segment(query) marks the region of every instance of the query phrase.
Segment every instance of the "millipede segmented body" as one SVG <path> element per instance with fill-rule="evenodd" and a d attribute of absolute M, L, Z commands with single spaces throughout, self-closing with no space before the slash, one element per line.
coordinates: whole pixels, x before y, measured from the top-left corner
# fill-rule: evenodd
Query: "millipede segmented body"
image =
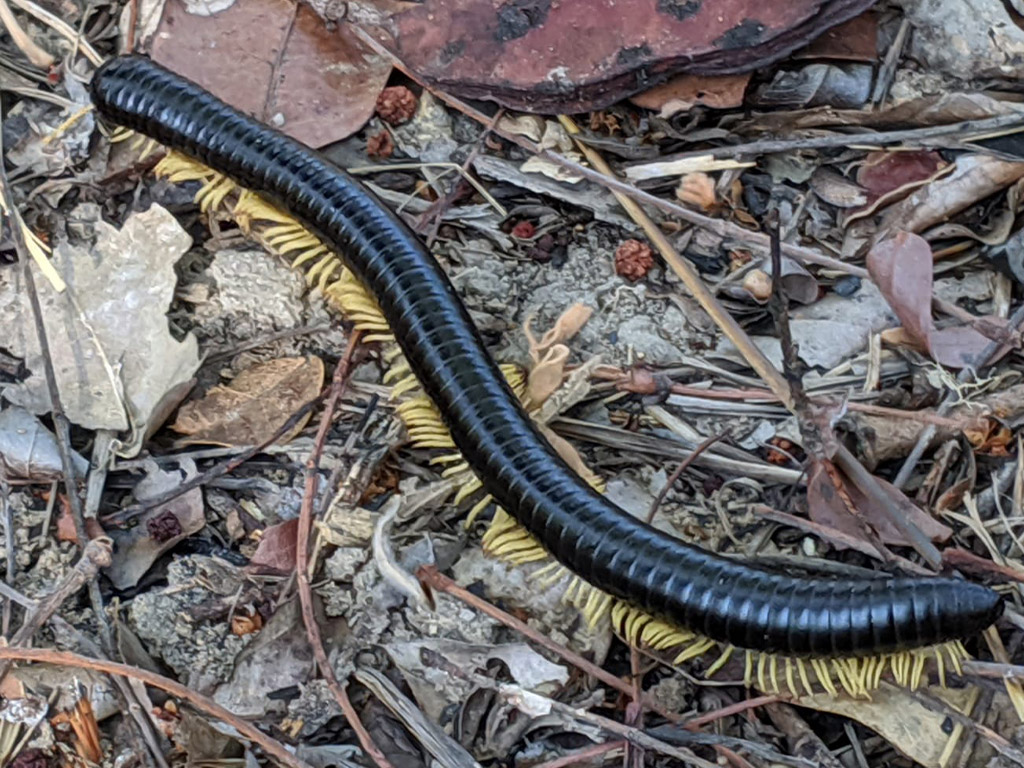
<path fill-rule="evenodd" d="M 581 480 L 541 435 L 500 373 L 444 271 L 409 228 L 361 184 L 310 149 L 230 107 L 196 85 L 137 55 L 111 59 L 95 75 L 92 86 L 94 104 L 104 119 L 146 135 L 201 162 L 289 212 L 335 250 L 378 301 L 414 374 L 441 413 L 456 445 L 497 503 L 540 541 L 555 559 L 590 585 L 670 623 L 736 647 L 796 657 L 860 656 L 901 651 L 967 638 L 992 624 L 1002 612 L 1002 602 L 994 591 L 959 579 L 939 577 L 842 579 L 795 576 L 710 553 L 657 530 L 620 509 Z"/>

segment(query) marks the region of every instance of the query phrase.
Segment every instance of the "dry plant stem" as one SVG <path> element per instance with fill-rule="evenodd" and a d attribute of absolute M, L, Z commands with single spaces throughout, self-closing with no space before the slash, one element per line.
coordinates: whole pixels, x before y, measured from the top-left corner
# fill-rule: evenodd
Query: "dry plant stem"
<path fill-rule="evenodd" d="M 112 542 L 104 537 L 87 542 L 81 557 L 64 579 L 51 593 L 41 599 L 26 617 L 22 625 L 11 638 L 9 644 L 15 647 L 28 643 L 35 634 L 68 598 L 76 593 L 85 585 L 94 581 L 100 568 L 111 565 Z M 11 666 L 10 662 L 0 662 L 0 682 L 5 677 Z"/>
<path fill-rule="evenodd" d="M 61 402 L 40 302 L 32 271 L 32 260 L 20 219 L 16 214 L 17 210 L 6 174 L 0 163 L 0 193 L 4 207 L 9 213 L 8 220 L 25 281 L 25 289 L 29 300 L 51 405 L 51 412 L 62 468 L 62 472 L 77 539 L 80 545 L 89 540 L 85 527 L 82 504 L 72 457 L 70 426 Z M 101 644 L 107 654 L 112 655 L 114 650 L 113 638 L 97 580 L 93 578 L 89 586 L 89 599 L 99 627 Z M 0 141 L 0 157 L 5 153 Z M 0 129 L 3 122 L 0 116 Z"/>
<path fill-rule="evenodd" d="M 687 289 L 740 352 L 746 361 L 762 379 L 785 406 L 792 411 L 794 406 L 792 393 L 786 381 L 762 352 L 752 342 L 740 325 L 723 307 L 706 285 L 691 264 L 677 253 L 665 235 L 632 198 L 620 192 L 612 190 L 616 199 L 632 218 L 642 229 L 674 272 L 683 282 Z M 611 177 L 612 171 L 601 155 L 584 143 L 577 140 L 577 146 L 591 164 L 604 175 Z M 559 116 L 562 125 L 570 135 L 576 136 L 580 130 L 571 119 L 565 116 Z"/>
<path fill-rule="evenodd" d="M 49 26 L 66 39 L 74 44 L 80 51 L 93 65 L 99 67 L 105 59 L 82 36 L 79 32 L 59 17 L 36 4 L 30 0 L 10 0 L 14 5 L 43 23 Z"/>
<path fill-rule="evenodd" d="M 85 657 L 77 654 L 47 649 L 0 648 L 0 659 L 11 661 L 24 661 L 57 665 L 90 670 L 137 680 L 166 692 L 189 703 L 201 711 L 231 726 L 245 738 L 251 741 L 288 768 L 312 768 L 308 764 L 290 752 L 279 742 L 263 733 L 250 724 L 208 698 L 171 679 L 146 670 L 119 663 Z"/>
<path fill-rule="evenodd" d="M 261 444 L 248 449 L 214 466 L 176 487 L 160 495 L 132 505 L 102 519 L 105 524 L 122 524 L 147 511 L 162 505 L 195 488 L 203 486 L 216 479 L 230 473 L 288 433 L 318 404 L 326 397 L 331 388 L 327 388 L 316 397 L 298 409 L 277 431 Z"/>
<path fill-rule="evenodd" d="M 693 157 L 713 155 L 715 159 L 746 157 L 811 149 L 847 148 L 852 145 L 870 147 L 897 144 L 903 144 L 901 148 L 915 146 L 925 147 L 937 145 L 931 139 L 958 134 L 981 134 L 989 131 L 1024 125 L 1024 113 L 1015 112 L 978 120 L 971 120 L 944 125 L 910 129 L 848 134 L 836 134 L 789 139 L 768 139 L 704 150 L 694 150 L 666 156 L 657 162 L 664 163 Z M 949 141 L 945 139 L 937 144 L 944 147 Z"/>
<path fill-rule="evenodd" d="M 534 766 L 534 768 L 568 768 L 579 765 L 594 758 L 604 755 L 612 756 L 609 753 L 622 749 L 629 744 L 624 740 L 615 740 L 591 746 Z"/>
<path fill-rule="evenodd" d="M 300 512 L 296 546 L 296 575 L 302 615 L 311 647 L 320 670 L 349 724 L 353 728 L 364 751 L 372 758 L 379 768 L 394 768 L 375 744 L 363 725 L 344 688 L 337 678 L 325 652 L 314 611 L 309 569 L 309 545 L 317 487 L 319 463 L 334 414 L 345 388 L 351 368 L 352 359 L 362 334 L 358 331 L 353 331 L 344 354 L 336 366 L 328 398 L 311 453 L 306 462 L 306 485 Z"/>
<path fill-rule="evenodd" d="M 435 566 L 425 564 L 417 572 L 417 577 L 431 589 L 446 593 L 524 635 L 531 641 L 544 648 L 613 689 L 627 696 L 632 696 L 634 692 L 633 686 L 590 661 L 562 646 L 550 638 L 458 585 L 452 580 L 439 572 Z M 643 698 L 644 705 L 661 716 L 673 722 L 682 722 L 682 718 L 676 713 L 669 712 L 658 706 L 651 697 L 645 694 Z"/>
<path fill-rule="evenodd" d="M 712 436 L 704 441 L 688 456 L 680 463 L 670 476 L 652 503 L 647 516 L 647 522 L 651 523 L 666 495 L 689 465 L 705 451 L 726 436 L 722 433 Z"/>
<path fill-rule="evenodd" d="M 6 0 L 0 0 L 0 20 L 6 28 L 12 40 L 28 59 L 32 65 L 41 69 L 48 70 L 56 63 L 53 56 L 36 44 L 20 25 L 10 8 Z"/>
<path fill-rule="evenodd" d="M 0 467 L 0 515 L 3 519 L 6 557 L 6 584 L 13 583 L 15 572 L 14 533 L 13 513 L 9 501 L 9 488 L 4 471 Z M 2 619 L 2 625 L 0 625 L 0 633 L 6 638 L 9 632 L 13 601 L 9 598 L 4 600 Z"/>

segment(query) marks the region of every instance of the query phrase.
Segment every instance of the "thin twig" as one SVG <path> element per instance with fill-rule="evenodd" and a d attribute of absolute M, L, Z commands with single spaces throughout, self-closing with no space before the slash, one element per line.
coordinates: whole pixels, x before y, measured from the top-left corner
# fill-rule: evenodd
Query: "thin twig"
<path fill-rule="evenodd" d="M 6 562 L 6 584 L 12 583 L 16 572 L 14 546 L 14 528 L 13 511 L 10 504 L 9 494 L 10 490 L 4 470 L 0 466 L 0 515 L 3 519 Z M 2 619 L 0 630 L 4 638 L 7 638 L 10 628 L 13 600 L 8 598 L 4 600 Z"/>
<path fill-rule="evenodd" d="M 137 680 L 165 691 L 178 698 L 187 701 L 198 709 L 229 725 L 288 768 L 311 768 L 309 764 L 294 755 L 281 743 L 258 730 L 248 722 L 238 717 L 209 698 L 190 689 L 178 682 L 149 671 L 114 662 L 89 658 L 76 654 L 48 649 L 28 649 L 0 647 L 0 659 L 44 663 L 82 669 L 87 669 Z"/>
<path fill-rule="evenodd" d="M 339 681 L 326 654 L 314 611 L 309 569 L 309 544 L 313 518 L 313 510 L 317 493 L 319 463 L 334 414 L 348 381 L 354 354 L 362 334 L 355 330 L 350 337 L 344 354 L 337 364 L 314 444 L 306 463 L 306 485 L 300 512 L 296 544 L 296 578 L 304 623 L 314 656 L 331 691 L 364 750 L 380 768 L 393 768 L 364 727 L 344 688 Z"/>
<path fill-rule="evenodd" d="M 42 309 L 32 270 L 33 260 L 26 239 L 26 233 L 14 202 L 13 194 L 2 163 L 0 163 L 0 198 L 7 213 L 11 231 L 22 270 L 34 324 L 48 392 L 65 487 L 77 539 L 81 547 L 89 540 L 85 525 L 81 498 L 78 488 L 78 481 L 73 461 L 70 432 L 70 423 L 64 411 L 59 392 Z M 112 633 L 97 579 L 93 578 L 89 586 L 89 598 L 99 628 L 101 644 L 107 654 L 112 655 L 114 651 Z M 3 147 L 0 141 L 0 156 L 3 156 Z M 4 121 L 0 118 L 0 128 Z"/>
<path fill-rule="evenodd" d="M 6 28 L 16 46 L 20 49 L 33 66 L 45 70 L 51 69 L 54 65 L 56 60 L 51 54 L 36 44 L 20 25 L 10 8 L 6 0 L 0 0 L 0 21 Z"/>
<path fill-rule="evenodd" d="M 100 568 L 109 566 L 111 562 L 112 548 L 112 541 L 104 537 L 89 541 L 85 546 L 81 557 L 72 569 L 58 585 L 47 595 L 39 600 L 36 605 L 25 618 L 23 623 L 10 639 L 10 645 L 16 647 L 28 643 L 35 634 L 68 598 L 79 591 L 82 587 L 95 580 Z M 10 662 L 0 662 L 0 682 L 5 677 L 10 667 Z"/>
<path fill-rule="evenodd" d="M 201 487 L 233 471 L 290 432 L 331 392 L 329 387 L 295 411 L 290 418 L 262 443 L 247 449 L 217 464 L 187 481 L 155 497 L 128 506 L 101 519 L 104 524 L 121 525 L 153 508 L 160 506 L 180 496 L 194 488 Z"/>
<path fill-rule="evenodd" d="M 746 157 L 811 149 L 847 148 L 851 146 L 872 147 L 895 144 L 907 146 L 934 146 L 930 139 L 958 134 L 982 134 L 990 131 L 1019 126 L 1024 127 L 1024 112 L 1015 112 L 977 120 L 971 120 L 943 125 L 909 129 L 848 134 L 835 133 L 828 135 L 822 135 L 783 139 L 767 139 L 707 149 L 695 150 L 665 156 L 657 161 L 658 165 L 700 156 L 712 156 L 716 159 Z M 939 145 L 945 145 L 948 141 L 944 140 Z M 644 167 L 638 163 L 632 167 Z"/>
<path fill-rule="evenodd" d="M 704 452 L 726 436 L 723 432 L 712 436 L 702 442 L 691 454 L 684 458 L 669 477 L 651 504 L 647 517 L 647 524 L 651 523 L 666 495 L 689 465 Z"/>
<path fill-rule="evenodd" d="M 579 765 L 594 758 L 604 755 L 610 757 L 613 752 L 624 748 L 629 742 L 622 740 L 614 740 L 574 751 L 561 757 L 537 765 L 533 768 L 568 768 Z"/>

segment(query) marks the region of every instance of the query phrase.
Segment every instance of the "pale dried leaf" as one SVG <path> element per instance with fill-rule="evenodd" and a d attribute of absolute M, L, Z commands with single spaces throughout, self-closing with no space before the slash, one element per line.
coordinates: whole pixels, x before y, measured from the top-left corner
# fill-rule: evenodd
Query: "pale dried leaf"
<path fill-rule="evenodd" d="M 962 738 L 962 726 L 950 723 L 946 715 L 928 708 L 909 690 L 887 685 L 872 693 L 870 699 L 855 699 L 843 696 L 835 697 L 825 694 L 798 697 L 793 703 L 799 706 L 849 717 L 875 731 L 906 757 L 927 768 L 947 768 L 942 758 L 951 740 Z M 977 688 L 946 689 L 934 686 L 924 689 L 928 694 L 940 699 L 956 710 L 969 713 L 977 698 Z"/>
<path fill-rule="evenodd" d="M 206 524 L 202 492 L 199 488 L 193 488 L 168 502 L 146 512 L 134 527 L 127 529 L 118 528 L 107 532 L 115 543 L 112 564 L 104 571 L 115 587 L 120 590 L 133 588 L 159 557 L 185 539 L 201 530 Z M 148 459 L 144 465 L 145 475 L 134 488 L 134 496 L 138 501 L 143 502 L 176 488 L 197 475 L 195 464 L 187 457 L 178 460 L 179 470 L 166 470 Z M 165 515 L 172 515 L 180 528 L 180 534 L 162 541 L 154 540 L 147 523 Z"/>
<path fill-rule="evenodd" d="M 527 391 L 530 403 L 535 406 L 543 403 L 561 385 L 564 374 L 565 365 L 568 359 L 570 351 L 567 346 L 559 344 L 549 349 L 544 353 L 544 357 L 532 368 L 528 376 Z"/>
<path fill-rule="evenodd" d="M 682 202 L 698 207 L 705 211 L 711 210 L 717 203 L 714 180 L 705 172 L 698 171 L 686 174 L 682 177 L 675 193 L 676 197 Z"/>
<path fill-rule="evenodd" d="M 67 290 L 59 294 L 36 273 L 36 282 L 61 401 L 70 421 L 87 429 L 133 430 L 122 446 L 121 455 L 133 456 L 190 389 L 199 363 L 197 340 L 190 333 L 180 342 L 171 335 L 166 316 L 177 280 L 173 266 L 191 245 L 191 239 L 167 210 L 155 204 L 148 211 L 132 214 L 119 230 L 101 220 L 99 209 L 80 209 L 79 219 L 88 222 L 97 235 L 90 248 L 61 242 L 54 250 L 53 262 L 68 284 Z M 32 376 L 5 391 L 6 398 L 38 414 L 50 412 L 51 404 L 32 316 L 21 281 L 19 268 L 0 271 L 0 326 L 5 329 L 8 350 L 23 358 Z"/>
<path fill-rule="evenodd" d="M 1012 184 L 1024 176 L 1024 162 L 1010 162 L 987 155 L 970 154 L 959 157 L 951 173 L 918 189 L 906 198 L 886 209 L 882 215 L 882 222 L 874 241 L 878 242 L 899 231 L 918 232 L 948 219 L 979 201 Z"/>
<path fill-rule="evenodd" d="M 63 477 L 63 469 L 56 438 L 37 417 L 22 408 L 14 406 L 3 407 L 0 403 L 0 473 L 10 479 L 31 480 L 35 482 L 49 482 Z M 89 467 L 88 460 L 72 450 L 72 458 L 77 476 L 83 476 Z"/>
<path fill-rule="evenodd" d="M 536 364 L 545 351 L 556 344 L 564 343 L 574 337 L 592 316 L 593 309 L 581 303 L 576 303 L 563 312 L 556 321 L 552 328 L 545 333 L 539 341 L 534 337 L 531 326 L 533 319 L 532 315 L 525 320 L 523 329 L 529 345 L 531 359 Z"/>
<path fill-rule="evenodd" d="M 214 387 L 200 400 L 186 404 L 180 410 L 172 429 L 187 435 L 186 444 L 204 443 L 227 446 L 260 445 L 271 437 L 297 411 L 317 396 L 323 384 L 325 371 L 323 361 L 315 356 L 291 358 L 282 358 L 255 365 L 243 371 L 228 385 Z M 301 431 L 308 419 L 309 414 L 290 431 L 277 441 L 284 445 Z"/>

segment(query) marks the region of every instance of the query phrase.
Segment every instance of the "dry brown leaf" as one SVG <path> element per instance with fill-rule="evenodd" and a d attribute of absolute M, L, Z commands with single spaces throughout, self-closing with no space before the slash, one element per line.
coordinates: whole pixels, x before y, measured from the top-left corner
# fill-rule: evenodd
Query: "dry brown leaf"
<path fill-rule="evenodd" d="M 256 550 L 250 560 L 250 567 L 284 573 L 288 573 L 294 570 L 296 561 L 298 522 L 297 518 L 270 526 L 264 530 Z"/>
<path fill-rule="evenodd" d="M 915 346 L 927 350 L 933 359 L 941 365 L 953 368 L 959 368 L 973 364 L 978 354 L 988 346 L 990 340 L 974 328 L 967 325 L 936 330 L 932 317 L 933 258 L 930 245 L 922 237 L 901 230 L 895 235 L 874 245 L 867 255 L 867 265 L 873 279 L 902 324 L 902 329 Z M 1006 323 L 998 318 L 987 318 L 994 323 Z M 894 336 L 889 334 L 888 339 L 893 340 Z"/>
<path fill-rule="evenodd" d="M 661 117 L 667 119 L 680 112 L 686 111 L 697 105 L 718 109 L 731 109 L 741 106 L 751 73 L 733 75 L 705 76 L 683 74 L 633 97 L 629 100 L 641 108 L 659 111 Z"/>
<path fill-rule="evenodd" d="M 918 232 L 946 220 L 970 206 L 1008 186 L 1024 176 L 1024 162 L 1010 162 L 987 155 L 970 154 L 959 157 L 952 172 L 920 188 L 904 199 L 886 209 L 882 215 L 882 222 L 875 237 L 876 243 L 899 231 Z"/>
<path fill-rule="evenodd" d="M 962 726 L 951 723 L 945 714 L 930 709 L 921 702 L 916 694 L 901 688 L 887 685 L 872 693 L 870 700 L 830 696 L 826 694 L 798 697 L 793 703 L 799 706 L 836 714 L 856 720 L 880 735 L 905 756 L 926 768 L 946 768 L 949 759 L 942 759 L 946 751 L 962 737 Z M 974 686 L 958 689 L 946 689 L 936 686 L 930 686 L 924 690 L 930 695 L 940 699 L 957 711 L 970 713 L 978 696 L 978 689 Z"/>
<path fill-rule="evenodd" d="M 243 371 L 228 385 L 214 387 L 200 400 L 182 406 L 172 429 L 189 436 L 183 441 L 187 444 L 201 443 L 228 446 L 259 445 L 269 439 L 299 409 L 318 395 L 324 380 L 324 362 L 313 355 L 305 358 L 282 358 L 255 365 Z M 283 445 L 297 435 L 308 420 L 308 416 L 277 441 Z"/>
<path fill-rule="evenodd" d="M 682 202 L 698 207 L 705 211 L 709 211 L 716 206 L 717 200 L 714 180 L 705 172 L 695 172 L 684 175 L 681 179 L 675 193 L 677 198 Z"/>
<path fill-rule="evenodd" d="M 523 327 L 529 346 L 531 358 L 534 364 L 538 363 L 545 351 L 556 344 L 563 343 L 574 337 L 593 314 L 593 309 L 581 303 L 576 303 L 563 312 L 556 321 L 553 327 L 543 335 L 539 342 L 534 336 L 531 327 L 533 316 L 527 317 Z"/>
<path fill-rule="evenodd" d="M 391 72 L 390 62 L 372 52 L 345 24 L 330 30 L 307 4 L 280 0 L 244 0 L 210 17 L 189 13 L 184 2 L 166 2 L 150 54 L 157 61 L 183 76 L 189 77 L 235 107 L 277 127 L 289 135 L 317 148 L 346 138 L 360 129 L 373 113 L 377 99 Z"/>
<path fill-rule="evenodd" d="M 814 522 L 837 529 L 856 539 L 864 540 L 865 534 L 856 516 L 850 511 L 821 462 L 815 461 L 808 478 L 807 496 L 809 517 Z M 858 516 L 874 530 L 884 544 L 896 546 L 907 546 L 911 544 L 891 521 L 888 513 L 876 506 L 851 483 L 845 482 L 843 487 Z M 910 517 L 909 521 L 933 542 L 945 542 L 952 536 L 952 530 L 912 504 L 899 490 L 882 479 L 878 479 L 879 485 L 892 498 L 901 502 L 901 511 L 905 509 Z M 837 548 L 844 548 L 833 542 Z"/>

